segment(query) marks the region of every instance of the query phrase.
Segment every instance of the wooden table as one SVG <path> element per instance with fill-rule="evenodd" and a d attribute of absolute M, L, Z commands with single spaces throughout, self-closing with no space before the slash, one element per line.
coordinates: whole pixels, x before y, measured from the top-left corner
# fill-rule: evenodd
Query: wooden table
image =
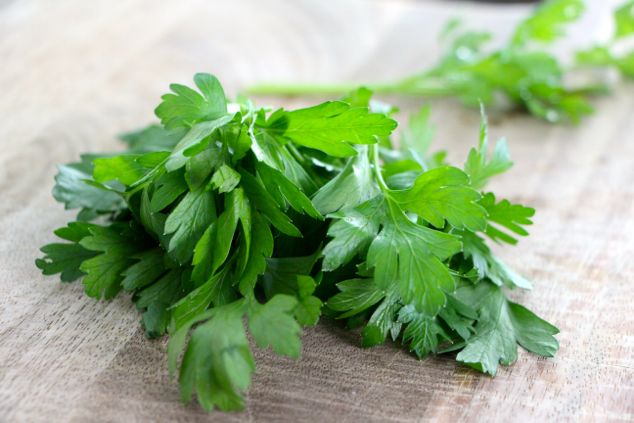
<path fill-rule="evenodd" d="M 436 36 L 444 21 L 455 14 L 504 35 L 526 10 L 526 6 L 499 7 L 407 1 L 170 1 L 0 1 L 0 368 L 0 421 L 406 421 L 634 421 L 634 128 L 634 87 L 622 86 L 614 96 L 597 101 L 597 113 L 578 127 L 548 125 L 526 116 L 502 114 L 492 118 L 491 135 L 508 137 L 517 166 L 492 186 L 501 194 L 538 208 L 532 235 L 517 247 L 504 249 L 500 255 L 535 282 L 534 292 L 513 295 L 560 328 L 561 350 L 554 359 L 541 359 L 522 351 L 518 362 L 493 379 L 462 367 L 446 356 L 419 361 L 392 345 L 362 351 L 357 337 L 326 321 L 305 333 L 303 356 L 299 362 L 277 357 L 268 352 L 257 352 L 258 369 L 244 413 L 206 415 L 195 403 L 185 407 L 178 402 L 177 383 L 167 376 L 165 342 L 144 339 L 136 310 L 124 294 L 110 302 L 97 302 L 84 296 L 81 284 L 63 284 L 42 276 L 32 263 L 41 245 L 54 239 L 51 231 L 73 217 L 49 196 L 56 164 L 76 160 L 80 152 L 120 149 L 114 135 L 153 120 L 152 110 L 169 82 L 189 82 L 196 70 L 216 73 L 232 96 L 241 87 L 260 80 L 348 80 L 391 79 L 433 62 L 437 55 Z M 436 103 L 433 118 L 438 126 L 436 147 L 451 150 L 450 157 L 460 163 L 477 138 L 478 114 L 448 101 Z M 572 38 L 574 42 L 604 30 L 607 17 L 605 2 L 593 2 L 594 11 Z M 414 101 L 400 101 L 403 111 L 413 111 L 419 104 Z M 292 106 L 302 101 L 270 100 Z"/>

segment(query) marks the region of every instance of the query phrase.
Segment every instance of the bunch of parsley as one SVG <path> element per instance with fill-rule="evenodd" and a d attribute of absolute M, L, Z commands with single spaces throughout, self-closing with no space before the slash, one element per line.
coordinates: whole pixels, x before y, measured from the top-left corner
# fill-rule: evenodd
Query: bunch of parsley
<path fill-rule="evenodd" d="M 351 330 L 359 327 L 364 347 L 397 340 L 421 359 L 431 353 L 457 352 L 456 360 L 494 376 L 499 365 L 514 363 L 519 345 L 541 356 L 552 356 L 558 348 L 557 329 L 522 306 L 507 299 L 505 289 L 530 288 L 530 284 L 493 255 L 486 240 L 515 245 L 518 236 L 524 236 L 534 209 L 499 199 L 483 189 L 489 179 L 511 167 L 505 141 L 499 141 L 490 155 L 484 117 L 478 146 L 470 151 L 463 169 L 445 164 L 444 155 L 427 153 L 432 131 L 428 121 L 429 109 L 422 109 L 402 131 L 401 148 L 397 150 L 389 138 L 396 126 L 390 107 L 370 101 L 370 92 L 363 88 L 343 99 L 293 111 L 256 108 L 249 100 L 228 104 L 218 79 L 208 74 L 197 74 L 194 79 L 199 91 L 175 83 L 155 112 L 162 122 L 122 137 L 129 149 L 121 154 L 93 154 L 81 156 L 81 161 L 60 167 L 52 195 L 69 209 L 80 209 L 77 220 L 54 232 L 63 242 L 45 245 L 36 264 L 47 275 L 59 273 L 63 282 L 81 279 L 88 297 L 111 299 L 123 290 L 129 294 L 142 314 L 142 323 L 149 338 L 169 334 L 168 359 L 171 374 L 178 372 L 183 401 L 189 401 L 194 394 L 205 409 L 240 410 L 255 367 L 247 330 L 256 345 L 293 358 L 300 356 L 302 327 L 315 325 L 321 314 L 346 321 Z"/>
<path fill-rule="evenodd" d="M 535 116 L 551 122 L 569 121 L 577 123 L 586 115 L 594 112 L 589 100 L 590 95 L 606 92 L 609 88 L 604 79 L 592 77 L 590 82 L 578 83 L 573 76 L 575 69 L 568 68 L 546 47 L 565 34 L 564 27 L 578 20 L 584 9 L 584 0 L 549 0 L 537 7 L 533 14 L 519 23 L 511 37 L 500 49 L 485 48 L 492 39 L 492 33 L 485 31 L 461 31 L 459 21 L 451 20 L 441 35 L 445 50 L 439 63 L 431 69 L 423 71 L 394 82 L 365 84 L 376 93 L 392 94 L 422 97 L 455 97 L 467 106 L 476 106 L 481 103 L 488 106 L 501 102 L 508 103 Z M 597 68 L 615 68 L 625 77 L 634 78 L 634 50 L 624 54 L 616 54 L 624 39 L 634 34 L 634 1 L 629 0 L 614 12 L 615 35 L 611 41 L 576 53 L 577 68 L 591 66 Z M 250 94 L 280 95 L 313 94 L 335 94 L 349 91 L 359 84 L 282 84 L 259 84 L 249 89 Z"/>

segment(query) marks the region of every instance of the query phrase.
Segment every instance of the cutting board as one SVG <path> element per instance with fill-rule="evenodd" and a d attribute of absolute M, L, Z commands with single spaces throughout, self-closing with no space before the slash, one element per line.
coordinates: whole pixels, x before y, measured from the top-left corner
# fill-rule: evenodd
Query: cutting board
<path fill-rule="evenodd" d="M 488 6 L 454 2 L 402 1 L 149 1 L 24 0 L 0 2 L 0 390 L 0 422 L 87 421 L 447 421 L 634 421 L 634 128 L 634 86 L 622 86 L 611 96 L 596 101 L 596 114 L 578 126 L 554 126 L 523 115 L 491 111 L 491 137 L 507 136 L 516 166 L 490 187 L 501 195 L 538 208 L 531 236 L 515 247 L 499 250 L 503 259 L 534 282 L 533 292 L 515 292 L 512 296 L 561 328 L 561 351 L 551 360 L 521 352 L 518 361 L 492 378 L 458 365 L 451 356 L 418 360 L 393 344 L 366 350 L 359 347 L 359 337 L 328 321 L 305 331 L 303 355 L 298 361 L 277 357 L 267 351 L 256 352 L 257 370 L 244 413 L 206 413 L 195 404 L 184 406 L 179 401 L 177 382 L 167 375 L 165 340 L 146 340 L 136 311 L 125 294 L 108 303 L 84 297 L 81 284 L 60 284 L 55 277 L 43 278 L 33 264 L 40 246 L 55 239 L 51 232 L 73 217 L 50 197 L 56 164 L 76 160 L 81 152 L 121 150 L 115 135 L 153 121 L 152 111 L 169 82 L 189 83 L 195 71 L 216 73 L 232 96 L 249 84 L 267 80 L 324 81 L 390 80 L 432 63 L 438 56 L 437 35 L 447 18 L 458 15 L 474 27 L 492 29 L 503 38 L 530 6 Z M 434 102 L 432 119 L 437 127 L 435 148 L 450 150 L 450 160 L 460 164 L 477 140 L 479 115 L 450 100 Z M 594 2 L 591 15 L 563 46 L 602 34 L 609 25 L 608 2 Z M 293 107 L 316 100 L 261 98 L 258 103 Z M 386 98 L 399 103 L 403 117 L 420 107 L 420 101 Z"/>

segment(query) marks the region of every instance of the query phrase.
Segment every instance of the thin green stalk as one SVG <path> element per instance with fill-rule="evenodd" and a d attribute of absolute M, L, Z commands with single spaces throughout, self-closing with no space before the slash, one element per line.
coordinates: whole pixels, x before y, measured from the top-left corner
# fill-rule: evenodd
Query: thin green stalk
<path fill-rule="evenodd" d="M 386 196 L 389 196 L 389 188 L 382 175 L 381 170 L 380 160 L 379 153 L 379 148 L 378 144 L 373 144 L 369 146 L 370 161 L 372 162 L 377 181 L 381 189 Z"/>
<path fill-rule="evenodd" d="M 396 94 L 429 97 L 434 97 L 450 95 L 454 92 L 438 81 L 421 75 L 417 75 L 395 82 L 362 84 L 350 83 L 268 83 L 258 84 L 248 88 L 246 92 L 253 95 L 287 95 L 291 96 L 304 95 L 318 95 L 322 96 L 333 95 L 342 95 L 352 91 L 363 86 L 368 88 L 375 93 L 382 94 Z"/>
<path fill-rule="evenodd" d="M 248 88 L 246 92 L 250 94 L 261 95 L 328 95 L 345 93 L 356 89 L 358 85 L 350 83 L 328 84 L 294 83 L 264 83 L 262 84 L 258 84 Z"/>

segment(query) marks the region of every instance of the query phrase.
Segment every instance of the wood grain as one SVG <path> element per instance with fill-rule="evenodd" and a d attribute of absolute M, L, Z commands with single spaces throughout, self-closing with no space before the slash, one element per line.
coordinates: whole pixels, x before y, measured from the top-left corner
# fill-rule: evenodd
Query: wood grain
<path fill-rule="evenodd" d="M 229 2 L 132 0 L 124 2 L 67 0 L 61 1 L 9 1 L 0 2 L 0 290 L 0 422 L 73 421 L 479 421 L 634 421 L 634 311 L 632 307 L 634 266 L 634 87 L 628 86 L 597 103 L 597 113 L 580 127 L 551 126 L 528 117 L 501 114 L 492 116 L 492 136 L 508 136 L 516 165 L 512 172 L 496 181 L 493 188 L 509 198 L 534 205 L 538 211 L 531 237 L 517 247 L 499 252 L 509 263 L 536 283 L 533 293 L 514 293 L 515 297 L 561 328 L 561 349 L 555 359 L 541 359 L 523 352 L 517 363 L 492 379 L 455 364 L 451 356 L 418 361 L 391 344 L 368 350 L 359 349 L 357 336 L 327 322 L 305 332 L 303 359 L 294 362 L 266 352 L 256 352 L 258 368 L 244 414 L 205 413 L 197 406 L 178 403 L 177 383 L 166 375 L 165 341 L 148 341 L 141 332 L 138 315 L 126 295 L 105 303 L 85 298 L 80 284 L 60 284 L 53 278 L 43 278 L 33 264 L 39 246 L 54 239 L 51 231 L 72 217 L 49 196 L 56 164 L 75 160 L 80 152 L 118 149 L 114 135 L 152 120 L 152 109 L 170 81 L 188 82 L 197 70 L 217 73 L 231 94 L 250 83 L 266 80 L 360 80 L 396 78 L 437 58 L 436 34 L 446 19 L 458 13 L 468 21 L 506 35 L 527 6 L 499 7 L 408 1 L 235 1 Z M 462 161 L 477 135 L 478 115 L 449 101 L 435 103 L 433 118 L 438 124 L 437 147 L 450 150 L 452 159 Z M 609 21 L 607 2 L 598 2 L 570 43 L 604 34 Z M 296 105 L 307 100 L 261 99 L 276 104 Z M 417 101 L 399 101 L 405 113 L 417 108 Z"/>

